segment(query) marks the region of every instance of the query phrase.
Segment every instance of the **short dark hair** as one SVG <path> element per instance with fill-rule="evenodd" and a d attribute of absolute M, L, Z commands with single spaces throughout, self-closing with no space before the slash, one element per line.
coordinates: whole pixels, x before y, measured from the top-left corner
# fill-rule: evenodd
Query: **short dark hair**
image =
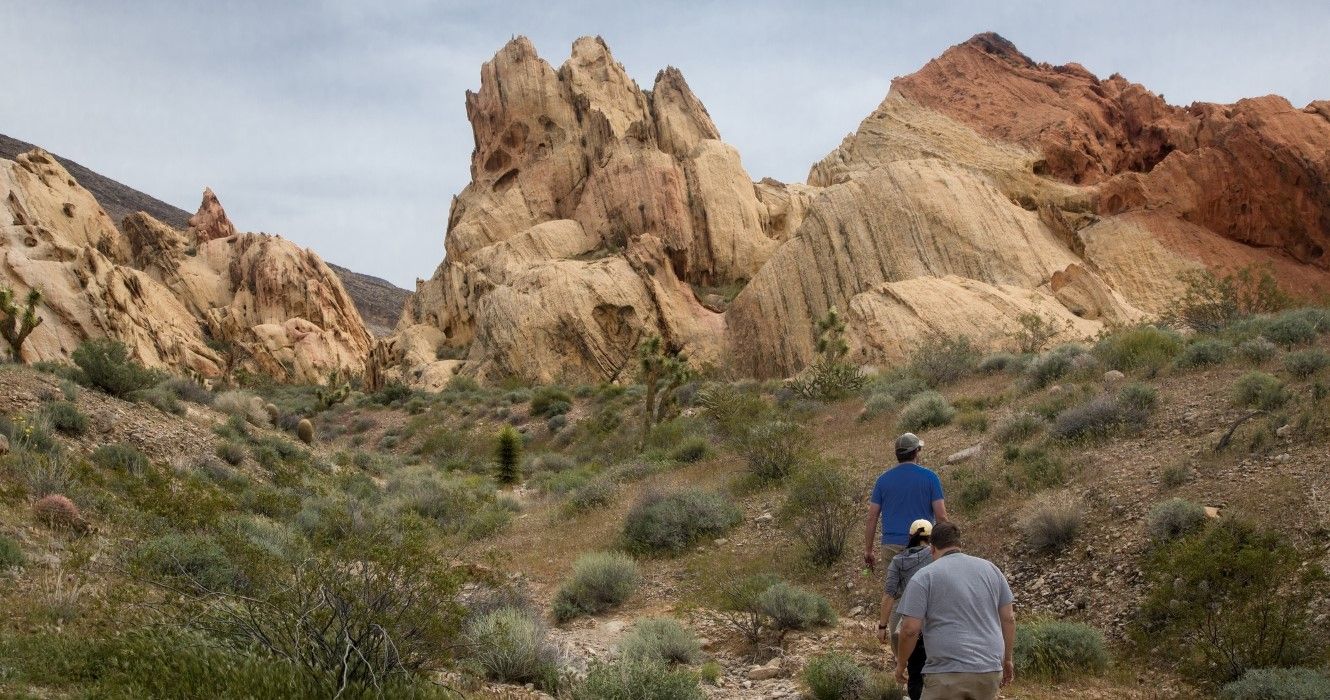
<path fill-rule="evenodd" d="M 931 543 L 933 547 L 939 550 L 945 549 L 959 545 L 961 541 L 961 531 L 959 527 L 952 523 L 948 522 L 942 522 L 934 525 L 932 533 Z"/>
<path fill-rule="evenodd" d="M 904 451 L 897 450 L 895 454 L 898 462 L 902 462 L 913 461 L 920 451 L 920 447 L 916 447 L 911 450 L 902 452 Z"/>

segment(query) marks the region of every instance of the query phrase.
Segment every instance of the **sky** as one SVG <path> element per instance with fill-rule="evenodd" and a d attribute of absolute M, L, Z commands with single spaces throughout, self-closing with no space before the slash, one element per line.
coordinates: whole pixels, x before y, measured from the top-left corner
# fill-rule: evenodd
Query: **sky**
<path fill-rule="evenodd" d="M 997 31 L 1038 62 L 1078 62 L 1101 76 L 1118 72 L 1180 104 L 1280 93 L 1299 106 L 1330 97 L 1330 3 L 1320 2 L 839 2 L 450 2 L 442 0 L 124 0 L 0 0 L 0 133 L 34 143 L 192 213 L 204 188 L 212 186 L 238 229 L 281 234 L 334 262 L 414 290 L 415 279 L 429 277 L 441 260 L 450 199 L 467 184 L 473 139 L 465 114 L 464 92 L 478 88 L 480 66 L 514 35 L 525 35 L 555 68 L 565 60 L 576 37 L 599 34 L 638 84 L 649 88 L 659 68 L 678 66 L 752 176 L 797 182 L 886 96 L 892 78 L 911 73 L 947 48 L 983 31 Z"/>

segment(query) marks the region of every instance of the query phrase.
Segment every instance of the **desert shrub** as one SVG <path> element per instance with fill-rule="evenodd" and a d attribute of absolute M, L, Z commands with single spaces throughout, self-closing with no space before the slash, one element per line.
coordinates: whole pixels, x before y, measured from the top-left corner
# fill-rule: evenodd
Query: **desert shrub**
<path fill-rule="evenodd" d="M 42 414 L 51 427 L 58 431 L 67 435 L 76 436 L 82 435 L 86 431 L 88 424 L 88 417 L 80 412 L 74 404 L 68 401 L 54 401 L 43 405 Z"/>
<path fill-rule="evenodd" d="M 72 354 L 72 358 L 79 371 L 79 382 L 114 396 L 123 398 L 136 391 L 149 388 L 162 379 L 160 373 L 149 369 L 129 357 L 128 349 L 121 341 L 108 339 L 90 339 L 81 343 Z"/>
<path fill-rule="evenodd" d="M 1278 351 L 1277 346 L 1261 335 L 1241 342 L 1236 349 L 1236 353 L 1244 360 L 1253 364 L 1261 364 L 1272 358 Z"/>
<path fill-rule="evenodd" d="M 246 451 L 243 445 L 233 440 L 228 440 L 219 444 L 216 449 L 216 456 L 223 460 L 229 465 L 236 466 L 242 463 L 246 455 Z"/>
<path fill-rule="evenodd" d="M 688 463 L 696 462 L 705 458 L 709 451 L 709 444 L 705 437 L 699 436 L 694 436 L 685 439 L 677 445 L 671 453 L 671 457 L 676 461 Z"/>
<path fill-rule="evenodd" d="M 24 564 L 25 560 L 23 553 L 18 543 L 11 538 L 5 535 L 0 535 L 0 572 L 10 568 L 19 567 Z"/>
<path fill-rule="evenodd" d="M 560 588 L 553 601 L 552 610 L 556 621 L 564 622 L 583 615 L 597 614 L 618 606 L 627 600 L 642 581 L 636 564 L 630 557 L 618 552 L 597 552 L 581 556 L 574 564 L 572 575 Z"/>
<path fill-rule="evenodd" d="M 1316 340 L 1318 332 L 1317 324 L 1313 317 L 1297 312 L 1287 312 L 1273 318 L 1265 331 L 1265 336 L 1276 344 L 1286 347 L 1309 344 Z"/>
<path fill-rule="evenodd" d="M 698 402 L 705 417 L 711 421 L 719 435 L 727 439 L 741 439 L 746 436 L 751 426 L 757 421 L 764 420 L 771 408 L 760 395 L 729 384 L 707 384 L 698 393 Z"/>
<path fill-rule="evenodd" d="M 463 533 L 472 524 L 470 520 L 495 502 L 495 491 L 492 483 L 482 477 L 453 473 L 445 474 L 429 466 L 417 465 L 396 470 L 388 479 L 386 494 L 388 507 L 397 512 L 410 512 L 434 522 L 445 532 L 453 534 Z"/>
<path fill-rule="evenodd" d="M 993 485 L 988 479 L 980 478 L 966 480 L 960 485 L 957 496 L 959 504 L 966 510 L 972 512 L 977 509 L 991 497 L 993 492 Z"/>
<path fill-rule="evenodd" d="M 811 658 L 800 675 L 808 690 L 808 696 L 814 700 L 902 700 L 905 696 L 894 680 L 885 674 L 875 675 L 855 663 L 851 657 L 839 652 L 827 652 Z"/>
<path fill-rule="evenodd" d="M 1123 412 L 1117 401 L 1110 397 L 1098 396 L 1083 404 L 1066 409 L 1057 415 L 1050 430 L 1050 435 L 1057 439 L 1070 441 L 1074 440 L 1097 439 L 1106 437 L 1122 424 Z"/>
<path fill-rule="evenodd" d="M 1189 482 L 1193 477 L 1193 472 L 1186 464 L 1169 466 L 1161 473 L 1161 482 L 1167 488 L 1177 488 Z"/>
<path fill-rule="evenodd" d="M 1317 348 L 1288 353 L 1284 358 L 1284 365 L 1287 372 L 1297 379 L 1306 379 L 1316 374 L 1330 365 L 1330 352 Z"/>
<path fill-rule="evenodd" d="M 1128 421 L 1142 419 L 1143 415 L 1151 411 L 1156 407 L 1158 400 L 1158 392 L 1154 387 L 1143 383 L 1131 383 L 1122 387 L 1117 394 L 1117 403 L 1127 415 L 1125 417 Z"/>
<path fill-rule="evenodd" d="M 385 406 L 395 405 L 406 401 L 411 398 L 413 393 L 410 387 L 402 382 L 394 380 L 387 382 L 378 390 L 374 392 L 367 397 L 370 402 Z"/>
<path fill-rule="evenodd" d="M 1249 670 L 1239 679 L 1224 685 L 1219 695 L 1220 700 L 1323 700 L 1330 697 L 1330 677 L 1321 672 L 1307 668 L 1273 668 Z"/>
<path fill-rule="evenodd" d="M 715 605 L 722 619 L 753 644 L 772 632 L 782 636 L 789 630 L 804 629 L 835 624 L 835 614 L 827 600 L 818 595 L 790 585 L 770 574 L 759 574 L 744 577 L 722 585 Z"/>
<path fill-rule="evenodd" d="M 1232 273 L 1220 275 L 1205 269 L 1185 273 L 1180 277 L 1186 288 L 1182 296 L 1171 305 L 1173 310 L 1168 314 L 1169 318 L 1199 331 L 1213 331 L 1221 329 L 1251 314 L 1267 313 L 1287 307 L 1291 300 L 1279 288 L 1273 272 L 1270 268 L 1250 265 Z"/>
<path fill-rule="evenodd" d="M 957 412 L 941 394 L 931 391 L 927 391 L 914 396 L 901 412 L 898 419 L 898 426 L 902 431 L 917 432 L 933 427 L 938 427 L 949 424 Z"/>
<path fill-rule="evenodd" d="M 1139 369 L 1156 370 L 1165 366 L 1183 350 L 1184 341 L 1179 334 L 1171 330 L 1148 326 L 1143 326 L 1117 332 L 1102 339 L 1097 343 L 1094 352 L 1110 368 L 1126 372 Z"/>
<path fill-rule="evenodd" d="M 577 463 L 571 458 L 563 454 L 548 452 L 528 457 L 526 464 L 526 472 L 533 474 L 543 472 L 563 472 L 573 469 Z"/>
<path fill-rule="evenodd" d="M 530 405 L 531 414 L 535 416 L 549 417 L 565 414 L 571 410 L 572 404 L 572 397 L 567 391 L 560 387 L 554 386 L 543 386 L 535 390 L 532 394 Z"/>
<path fill-rule="evenodd" d="M 1020 443 L 1044 429 L 1047 424 L 1045 420 L 1037 414 L 1027 411 L 1017 411 L 998 421 L 994 430 L 994 437 L 998 444 L 1002 445 Z"/>
<path fill-rule="evenodd" d="M 620 643 L 620 655 L 626 659 L 639 659 L 663 662 L 670 664 L 691 664 L 698 660 L 701 654 L 701 647 L 696 637 L 676 620 L 669 618 L 648 618 L 637 622 Z"/>
<path fill-rule="evenodd" d="M 1243 375 L 1235 385 L 1233 393 L 1234 402 L 1239 406 L 1264 410 L 1273 410 L 1282 406 L 1287 402 L 1289 397 L 1283 382 L 1274 376 L 1263 372 L 1254 371 Z"/>
<path fill-rule="evenodd" d="M 242 390 L 232 390 L 220 394 L 214 399 L 213 406 L 216 410 L 255 426 L 264 427 L 270 425 L 270 418 L 264 407 L 265 403 L 261 398 L 250 392 Z"/>
<path fill-rule="evenodd" d="M 1232 345 L 1226 341 L 1215 339 L 1203 339 L 1190 342 L 1176 358 L 1174 362 L 1176 366 L 1183 368 L 1195 368 L 1218 365 L 1224 362 L 1232 351 Z"/>
<path fill-rule="evenodd" d="M 550 689 L 557 685 L 559 654 L 557 648 L 547 638 L 546 630 L 533 614 L 517 607 L 503 607 L 477 615 L 468 622 L 463 637 L 468 656 L 482 671 L 488 679 L 510 683 L 534 683 Z"/>
<path fill-rule="evenodd" d="M 590 479 L 570 491 L 562 510 L 566 516 L 571 516 L 609 505 L 614 499 L 618 491 L 618 485 L 613 479 L 607 476 L 598 476 Z"/>
<path fill-rule="evenodd" d="M 742 516 L 738 508 L 722 493 L 689 489 L 668 494 L 646 493 L 627 514 L 623 528 L 624 545 L 629 551 L 642 554 L 677 554 L 704 537 L 717 536 L 739 522 Z"/>
<path fill-rule="evenodd" d="M 67 528 L 77 530 L 85 530 L 85 521 L 77 505 L 66 496 L 56 493 L 51 493 L 40 498 L 32 504 L 33 513 L 36 519 L 54 528 Z"/>
<path fill-rule="evenodd" d="M 68 492 L 75 483 L 76 479 L 68 459 L 59 452 L 37 452 L 24 450 L 9 457 L 10 464 L 25 485 L 30 496 L 40 498 L 48 495 Z"/>
<path fill-rule="evenodd" d="M 1065 463 L 1042 447 L 1018 448 L 1011 446 L 1006 457 L 1016 465 L 1020 482 L 1027 490 L 1036 491 L 1040 489 L 1060 486 L 1066 482 L 1067 477 Z"/>
<path fill-rule="evenodd" d="M 1001 372 L 1018 371 L 1024 368 L 1024 361 L 1022 356 L 1002 352 L 987 355 L 977 364 L 977 369 L 984 374 L 996 374 Z"/>
<path fill-rule="evenodd" d="M 787 386 L 798 397 L 819 401 L 832 401 L 842 399 L 855 394 L 867 383 L 868 379 L 859 367 L 842 361 L 822 358 L 812 364 L 798 377 L 790 381 Z"/>
<path fill-rule="evenodd" d="M 1018 525 L 1026 544 L 1037 552 L 1057 552 L 1069 545 L 1079 534 L 1083 525 L 1083 508 L 1081 503 L 1073 498 L 1062 494 L 1037 497 L 1024 511 Z"/>
<path fill-rule="evenodd" d="M 460 526 L 459 532 L 466 539 L 472 541 L 483 539 L 496 534 L 511 523 L 513 516 L 520 508 L 517 502 L 505 497 L 484 504 L 467 516 Z"/>
<path fill-rule="evenodd" d="M 584 680 L 572 690 L 572 700 L 702 700 L 705 696 L 699 687 L 697 676 L 687 670 L 674 668 L 660 662 L 638 659 L 622 659 L 612 662 L 597 662 L 592 664 Z"/>
<path fill-rule="evenodd" d="M 184 407 L 173 393 L 159 386 L 155 386 L 131 393 L 128 398 L 138 403 L 144 403 L 150 405 L 166 414 L 177 415 L 184 415 Z"/>
<path fill-rule="evenodd" d="M 1181 498 L 1174 498 L 1158 503 L 1152 508 L 1147 517 L 1146 528 L 1151 539 L 1158 543 L 1167 543 L 1198 530 L 1206 523 L 1207 517 L 1203 506 Z"/>
<path fill-rule="evenodd" d="M 981 410 L 968 410 L 962 412 L 957 416 L 956 421 L 957 425 L 967 432 L 974 433 L 985 433 L 988 429 L 988 415 Z"/>
<path fill-rule="evenodd" d="M 1026 381 L 1034 388 L 1043 388 L 1062 378 L 1072 369 L 1073 354 L 1054 350 L 1034 357 L 1025 367 Z"/>
<path fill-rule="evenodd" d="M 203 405 L 211 405 L 214 399 L 214 395 L 200 383 L 192 379 L 176 377 L 162 382 L 159 386 L 172 393 L 180 400 Z"/>
<path fill-rule="evenodd" d="M 800 425 L 789 421 L 776 420 L 761 423 L 753 427 L 740 446 L 750 474 L 760 481 L 776 481 L 784 478 L 794 471 L 806 458 L 808 436 Z"/>
<path fill-rule="evenodd" d="M 134 475 L 143 474 L 150 466 L 150 461 L 142 452 L 132 446 L 123 444 L 109 444 L 98 447 L 91 455 L 92 462 L 102 468 Z"/>
<path fill-rule="evenodd" d="M 966 336 L 953 336 L 938 335 L 927 337 L 918 345 L 912 354 L 909 363 L 909 370 L 930 387 L 936 388 L 951 384 L 965 376 L 979 363 L 979 353 L 972 341 Z"/>
<path fill-rule="evenodd" d="M 1057 682 L 1079 675 L 1098 675 L 1106 670 L 1110 660 L 1102 633 L 1084 623 L 1056 620 L 1037 620 L 1018 625 L 1013 656 L 1014 665 L 1019 675 L 1051 680 Z"/>
<path fill-rule="evenodd" d="M 146 575 L 171 579 L 177 584 L 207 592 L 233 592 L 243 590 L 247 585 L 241 572 L 232 562 L 225 549 L 213 539 L 205 536 L 170 533 L 142 543 L 133 554 L 133 564 Z"/>
<path fill-rule="evenodd" d="M 1239 679 L 1250 669 L 1300 665 L 1318 657 L 1327 641 L 1312 625 L 1312 601 L 1325 594 L 1325 575 L 1316 565 L 1310 565 L 1282 534 L 1261 531 L 1239 518 L 1223 518 L 1207 525 L 1204 529 L 1156 550 L 1143 567 L 1149 586 L 1131 634 L 1144 651 L 1173 650 L 1167 655 L 1182 673 L 1199 683 L 1222 684 Z"/>
<path fill-rule="evenodd" d="M 895 410 L 898 404 L 897 400 L 890 393 L 882 392 L 870 394 L 865 401 L 863 412 L 859 415 L 861 420 L 869 420 L 878 416 Z"/>
<path fill-rule="evenodd" d="M 782 508 L 782 519 L 787 522 L 791 531 L 802 543 L 810 560 L 818 566 L 829 566 L 841 560 L 850 534 L 855 528 L 860 512 L 858 487 L 843 472 L 830 465 L 814 463 L 796 473 L 788 484 L 786 499 Z"/>

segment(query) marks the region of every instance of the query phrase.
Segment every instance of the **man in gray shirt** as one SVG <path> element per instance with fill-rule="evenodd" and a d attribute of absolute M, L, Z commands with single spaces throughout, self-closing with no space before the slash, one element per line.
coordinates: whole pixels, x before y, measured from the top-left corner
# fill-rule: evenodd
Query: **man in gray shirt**
<path fill-rule="evenodd" d="M 1015 633 L 1015 621 L 1012 592 L 1005 577 L 992 562 L 960 552 L 960 529 L 951 523 L 939 523 L 933 528 L 931 547 L 933 563 L 920 569 L 911 579 L 896 610 L 903 616 L 897 654 L 897 679 L 904 684 L 908 674 L 905 662 L 913 651 L 921 632 L 928 641 L 928 658 L 923 670 L 924 682 L 923 700 L 994 700 L 1000 687 L 1014 679 L 1012 658 Z"/>

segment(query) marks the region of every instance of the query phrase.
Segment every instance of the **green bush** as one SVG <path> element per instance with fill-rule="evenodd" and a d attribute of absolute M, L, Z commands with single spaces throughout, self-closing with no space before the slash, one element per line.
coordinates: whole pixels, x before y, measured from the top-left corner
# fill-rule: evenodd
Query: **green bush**
<path fill-rule="evenodd" d="M 808 437 L 802 426 L 789 421 L 777 420 L 758 424 L 751 429 L 741 445 L 741 450 L 746 460 L 749 473 L 759 481 L 779 481 L 791 473 L 806 460 Z"/>
<path fill-rule="evenodd" d="M 1239 406 L 1264 410 L 1273 410 L 1282 406 L 1288 401 L 1289 397 L 1283 382 L 1274 376 L 1263 372 L 1254 371 L 1241 376 L 1234 388 L 1234 402 Z"/>
<path fill-rule="evenodd" d="M 1131 634 L 1142 650 L 1173 661 L 1178 670 L 1196 682 L 1217 685 L 1237 680 L 1251 669 L 1293 666 L 1320 659 L 1327 642 L 1321 630 L 1312 629 L 1312 602 L 1326 593 L 1325 574 L 1291 546 L 1284 534 L 1263 532 L 1238 518 L 1222 518 L 1207 525 L 1203 530 L 1157 549 L 1143 567 L 1149 586 Z"/>
<path fill-rule="evenodd" d="M 623 529 L 624 546 L 631 552 L 641 554 L 677 554 L 703 538 L 718 536 L 740 521 L 743 517 L 738 509 L 724 494 L 691 489 L 668 494 L 647 493 L 635 504 L 626 517 Z"/>
<path fill-rule="evenodd" d="M 1017 675 L 1050 680 L 1057 682 L 1080 675 L 1100 675 L 1107 669 L 1110 660 L 1102 633 L 1083 623 L 1055 620 L 1038 620 L 1018 625 L 1013 660 Z"/>
<path fill-rule="evenodd" d="M 25 563 L 25 558 L 19 545 L 16 541 L 5 535 L 0 535 L 0 571 L 11 568 L 21 566 Z"/>
<path fill-rule="evenodd" d="M 593 663 L 584 680 L 572 690 L 572 700 L 702 700 L 705 696 L 699 686 L 697 676 L 684 669 L 677 669 L 656 661 L 622 659 L 610 663 L 599 662 Z"/>
<path fill-rule="evenodd" d="M 1174 498 L 1156 504 L 1147 516 L 1146 528 L 1151 539 L 1158 543 L 1167 543 L 1189 534 L 1199 529 L 1206 523 L 1207 518 L 1204 506 L 1179 498 Z"/>
<path fill-rule="evenodd" d="M 1240 679 L 1224 685 L 1219 695 L 1220 700 L 1324 700 L 1330 697 L 1330 677 L 1321 672 L 1307 668 L 1274 668 L 1248 670 Z"/>
<path fill-rule="evenodd" d="M 850 534 L 855 530 L 860 514 L 859 487 L 841 471 L 830 465 L 815 463 L 797 472 L 788 484 L 786 499 L 782 508 L 782 519 L 804 547 L 810 560 L 817 566 L 830 566 L 841 560 Z"/>
<path fill-rule="evenodd" d="M 749 576 L 722 584 L 715 605 L 724 620 L 751 643 L 756 643 L 771 632 L 783 636 L 788 630 L 799 630 L 834 624 L 836 617 L 828 601 L 818 595 L 790 585 L 769 573 Z"/>
<path fill-rule="evenodd" d="M 526 472 L 533 474 L 544 472 L 563 472 L 573 469 L 577 463 L 569 457 L 558 453 L 549 452 L 536 455 L 529 458 L 526 464 Z"/>
<path fill-rule="evenodd" d="M 811 658 L 800 675 L 809 691 L 808 696 L 814 700 L 904 700 L 904 694 L 891 677 L 885 674 L 872 674 L 866 669 L 857 665 L 850 657 L 839 652 L 827 652 Z"/>
<path fill-rule="evenodd" d="M 1117 397 L 1117 402 L 1122 409 L 1128 412 L 1128 419 L 1132 418 L 1131 412 L 1143 414 L 1153 411 L 1158 402 L 1158 393 L 1156 389 L 1148 384 L 1138 383 L 1132 383 L 1126 385 L 1119 390 Z"/>
<path fill-rule="evenodd" d="M 829 602 L 823 597 L 815 593 L 778 581 L 761 593 L 758 598 L 759 607 L 769 619 L 772 629 L 781 632 L 789 630 L 804 630 L 832 625 L 836 620 L 836 615 Z"/>
<path fill-rule="evenodd" d="M 636 564 L 630 557 L 618 552 L 597 552 L 581 556 L 574 564 L 572 575 L 561 587 L 554 598 L 552 608 L 555 619 L 561 623 L 583 615 L 597 614 L 622 604 L 631 596 L 642 580 Z"/>
<path fill-rule="evenodd" d="M 765 419 L 771 409 L 762 396 L 741 386 L 724 383 L 707 384 L 699 391 L 697 398 L 705 417 L 711 421 L 720 436 L 731 440 L 745 437 L 754 423 Z"/>
<path fill-rule="evenodd" d="M 905 402 L 922 392 L 928 390 L 928 385 L 919 377 L 906 370 L 898 370 L 876 377 L 866 392 L 869 396 L 880 394 L 891 397 L 898 403 Z"/>
<path fill-rule="evenodd" d="M 1162 368 L 1182 352 L 1184 344 L 1182 337 L 1174 331 L 1150 326 L 1144 326 L 1117 332 L 1104 338 L 1097 343 L 1094 352 L 1108 367 L 1125 372 L 1138 369 L 1155 370 Z"/>
<path fill-rule="evenodd" d="M 563 511 L 566 516 L 572 516 L 608 505 L 613 501 L 618 491 L 618 486 L 614 479 L 608 476 L 598 476 L 592 478 L 572 489 L 563 507 Z"/>
<path fill-rule="evenodd" d="M 1110 435 L 1124 423 L 1124 413 L 1118 402 L 1112 398 L 1104 396 L 1098 396 L 1085 403 L 1066 409 L 1057 415 L 1050 430 L 1050 435 L 1057 439 L 1067 441 L 1101 439 Z"/>
<path fill-rule="evenodd" d="M 1027 411 L 1018 411 L 1001 419 L 996 425 L 994 431 L 994 439 L 1001 445 L 1014 444 L 1022 442 L 1045 428 L 1047 424 L 1045 420 L 1037 414 Z"/>
<path fill-rule="evenodd" d="M 1026 544 L 1037 552 L 1057 552 L 1066 548 L 1079 534 L 1083 526 L 1082 504 L 1072 498 L 1061 495 L 1050 495 L 1035 499 L 1025 510 L 1018 524 Z"/>
<path fill-rule="evenodd" d="M 147 574 L 170 579 L 176 583 L 187 587 L 209 592 L 235 592 L 244 589 L 246 584 L 243 575 L 233 563 L 225 550 L 212 538 L 200 535 L 190 535 L 171 533 L 150 540 L 141 544 L 134 553 L 134 564 Z"/>
<path fill-rule="evenodd" d="M 1035 357 L 1026 365 L 1025 370 L 1026 379 L 1032 388 L 1043 388 L 1062 378 L 1072 369 L 1074 355 L 1071 353 L 1054 350 Z"/>
<path fill-rule="evenodd" d="M 553 386 L 544 386 L 535 390 L 530 401 L 531 414 L 535 416 L 550 417 L 565 414 L 571 410 L 572 404 L 572 398 L 568 392 L 561 387 Z"/>
<path fill-rule="evenodd" d="M 1020 371 L 1024 368 L 1025 362 L 1022 356 L 1006 353 L 995 353 L 985 356 L 979 363 L 976 369 L 985 374 L 996 374 L 1002 372 Z"/>
<path fill-rule="evenodd" d="M 129 357 L 127 346 L 117 340 L 105 339 L 90 339 L 81 343 L 72 354 L 72 359 L 79 369 L 79 382 L 114 396 L 124 398 L 134 392 L 154 386 L 162 378 L 158 372 L 146 368 Z"/>
<path fill-rule="evenodd" d="M 1026 489 L 1033 490 L 1063 485 L 1066 481 L 1066 467 L 1062 461 L 1041 447 L 1022 449 L 1012 447 L 1011 460 L 1018 466 L 1020 479 Z"/>
<path fill-rule="evenodd" d="M 150 461 L 144 454 L 132 446 L 123 444 L 109 444 L 98 447 L 91 455 L 92 462 L 101 468 L 137 475 L 143 474 L 150 466 Z"/>
<path fill-rule="evenodd" d="M 656 661 L 672 664 L 690 664 L 695 662 L 701 657 L 701 647 L 696 637 L 676 620 L 669 618 L 649 618 L 637 622 L 620 643 L 620 654 L 623 659 Z"/>
<path fill-rule="evenodd" d="M 870 394 L 866 400 L 863 411 L 860 415 L 860 420 L 869 420 L 878 416 L 895 410 L 898 404 L 897 400 L 890 393 L 882 392 Z"/>
<path fill-rule="evenodd" d="M 672 450 L 671 457 L 676 461 L 687 463 L 691 463 L 699 461 L 705 458 L 709 451 L 709 444 L 705 437 L 699 436 L 696 436 L 687 438 Z"/>
<path fill-rule="evenodd" d="M 986 432 L 989 424 L 987 414 L 980 410 L 967 410 L 962 412 L 957 416 L 956 421 L 957 425 L 967 432 L 980 434 Z"/>
<path fill-rule="evenodd" d="M 950 423 L 956 414 L 956 410 L 941 394 L 931 391 L 926 391 L 915 396 L 902 410 L 898 419 L 899 430 L 911 432 L 919 432 L 929 428 L 942 426 Z"/>
<path fill-rule="evenodd" d="M 993 492 L 993 485 L 988 479 L 977 478 L 965 481 L 960 486 L 957 497 L 960 504 L 966 511 L 972 512 L 977 509 L 991 497 Z"/>
<path fill-rule="evenodd" d="M 172 392 L 160 386 L 156 386 L 133 392 L 128 396 L 133 401 L 150 405 L 164 413 L 174 415 L 183 415 L 185 411 L 183 406 Z"/>
<path fill-rule="evenodd" d="M 1272 358 L 1278 351 L 1277 346 L 1261 335 L 1241 342 L 1236 349 L 1237 354 L 1246 361 L 1253 364 L 1261 364 Z"/>
<path fill-rule="evenodd" d="M 1318 333 L 1317 321 L 1307 314 L 1294 311 L 1281 314 L 1272 319 L 1265 332 L 1265 336 L 1276 344 L 1286 347 L 1309 344 L 1316 340 Z"/>
<path fill-rule="evenodd" d="M 243 445 L 233 440 L 228 440 L 219 444 L 216 449 L 216 455 L 228 464 L 235 466 L 242 463 L 246 455 L 246 451 Z"/>
<path fill-rule="evenodd" d="M 215 397 L 209 390 L 197 381 L 186 378 L 172 378 L 162 382 L 159 386 L 173 394 L 177 399 L 201 405 L 211 405 Z"/>
<path fill-rule="evenodd" d="M 1297 379 L 1306 379 L 1316 374 L 1330 365 L 1330 352 L 1317 348 L 1288 353 L 1284 358 L 1284 365 L 1287 372 Z"/>
<path fill-rule="evenodd" d="M 42 414 L 52 427 L 56 430 L 67 435 L 76 436 L 82 435 L 86 431 L 88 424 L 87 416 L 80 412 L 74 404 L 68 401 L 54 401 L 43 405 Z"/>
<path fill-rule="evenodd" d="M 937 388 L 954 383 L 972 371 L 979 362 L 979 353 L 971 340 L 965 336 L 928 336 L 918 345 L 912 355 L 908 366 L 911 373 L 919 378 L 930 387 Z"/>
<path fill-rule="evenodd" d="M 551 690 L 558 684 L 558 649 L 547 640 L 545 630 L 539 621 L 527 611 L 514 607 L 502 607 L 476 617 L 467 624 L 463 637 L 470 658 L 489 679 L 509 683 L 532 683 Z"/>
<path fill-rule="evenodd" d="M 1224 362 L 1232 351 L 1232 345 L 1224 340 L 1210 339 L 1195 340 L 1186 346 L 1174 361 L 1177 366 L 1183 368 L 1195 368 L 1218 365 Z"/>

